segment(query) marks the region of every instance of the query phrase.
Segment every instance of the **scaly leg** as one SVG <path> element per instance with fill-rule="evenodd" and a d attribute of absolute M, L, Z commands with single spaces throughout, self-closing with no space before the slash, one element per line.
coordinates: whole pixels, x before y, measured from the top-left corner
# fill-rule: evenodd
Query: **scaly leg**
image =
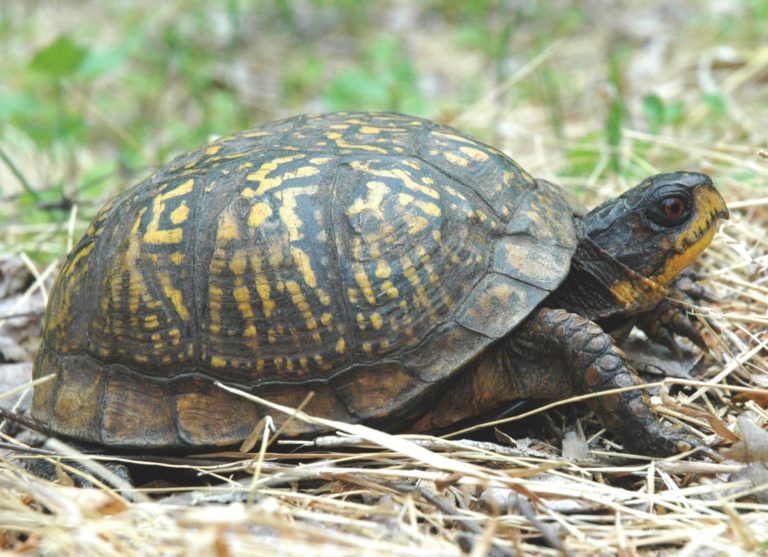
<path fill-rule="evenodd" d="M 514 335 L 515 350 L 531 360 L 539 353 L 545 360 L 553 353 L 559 354 L 571 377 L 575 392 L 591 393 L 617 388 L 629 387 L 643 384 L 628 362 L 625 354 L 615 346 L 613 339 L 596 324 L 576 314 L 560 309 L 545 309 L 538 310 Z M 591 399 L 590 405 L 610 431 L 616 434 L 628 449 L 644 454 L 667 455 L 686 450 L 698 444 L 696 440 L 681 433 L 663 430 L 651 407 L 649 398 L 644 390 L 638 389 Z M 531 397 L 536 397 L 536 392 L 530 392 Z"/>

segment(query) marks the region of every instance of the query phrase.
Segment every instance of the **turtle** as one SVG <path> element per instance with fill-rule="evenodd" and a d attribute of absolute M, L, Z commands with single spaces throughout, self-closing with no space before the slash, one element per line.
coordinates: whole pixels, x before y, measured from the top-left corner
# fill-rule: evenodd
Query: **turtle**
<path fill-rule="evenodd" d="M 586 213 L 560 186 L 532 176 L 505 154 L 446 125 L 398 113 L 345 112 L 297 116 L 231 135 L 179 156 L 145 180 L 105 204 L 68 257 L 50 293 L 42 342 L 34 362 L 34 378 L 53 377 L 35 386 L 31 415 L 65 438 L 123 449 L 166 450 L 233 445 L 245 439 L 268 410 L 216 386 L 216 381 L 294 408 L 314 393 L 305 410 L 312 415 L 394 431 L 441 431 L 517 399 L 552 399 L 630 386 L 639 388 L 590 399 L 596 414 L 627 450 L 652 455 L 671 454 L 696 445 L 694 437 L 661 424 L 630 361 L 616 344 L 634 327 L 675 348 L 678 335 L 706 348 L 703 327 L 678 303 L 680 274 L 712 240 L 718 221 L 729 217 L 726 204 L 707 175 L 681 171 L 650 176 L 633 188 Z M 319 434 L 322 427 L 291 419 L 282 434 L 294 436 Z"/>

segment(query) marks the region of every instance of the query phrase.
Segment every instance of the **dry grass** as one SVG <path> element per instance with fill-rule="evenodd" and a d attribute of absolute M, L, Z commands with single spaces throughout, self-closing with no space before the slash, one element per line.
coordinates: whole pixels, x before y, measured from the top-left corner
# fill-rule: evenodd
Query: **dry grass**
<path fill-rule="evenodd" d="M 713 174 L 733 213 L 698 265 L 719 302 L 693 309 L 716 323 L 719 348 L 695 359 L 694 379 L 667 379 L 654 384 L 653 399 L 668 420 L 689 425 L 712 448 L 659 461 L 626 454 L 604 436 L 598 422 L 583 409 L 565 414 L 550 412 L 536 416 L 548 429 L 540 438 L 514 441 L 499 424 L 494 442 L 388 434 L 358 426 L 332 424 L 340 433 L 308 444 L 272 437 L 268 428 L 255 435 L 252 451 L 198 455 L 193 458 L 156 457 L 152 474 L 164 479 L 134 487 L 125 483 L 109 463 L 132 460 L 128 457 L 81 455 L 58 443 L 49 444 L 41 451 L 29 450 L 20 440 L 3 434 L 5 445 L 19 447 L 0 455 L 0 550 L 10 553 L 37 555 L 317 555 L 334 557 L 368 555 L 754 555 L 768 554 L 768 451 L 764 437 L 768 414 L 768 161 L 766 154 L 768 111 L 764 99 L 768 50 L 739 51 L 738 61 L 719 64 L 707 58 L 712 50 L 692 48 L 676 51 L 667 65 L 656 68 L 655 81 L 675 98 L 690 99 L 685 125 L 654 136 L 625 124 L 621 155 L 652 172 L 665 165 L 664 154 L 673 153 L 675 165 Z M 600 124 L 588 102 L 565 106 L 566 138 L 558 138 L 548 129 L 546 105 L 503 103 L 502 94 L 529 78 L 543 59 L 534 59 L 464 112 L 450 116 L 459 125 L 495 122 L 496 142 L 537 175 L 584 187 L 588 203 L 626 188 L 621 179 L 607 180 L 603 161 L 588 180 L 559 179 L 551 174 L 563 166 L 562 147 Z M 76 238 L 84 225 L 74 212 L 67 226 L 3 227 L 3 243 L 54 252 L 62 237 Z M 582 67 L 572 78 L 577 83 L 599 67 L 595 36 L 575 36 L 542 54 L 557 68 Z M 729 97 L 729 113 L 715 125 L 697 94 L 712 81 Z M 590 444 L 590 451 L 580 458 L 559 449 L 564 425 Z M 58 481 L 43 480 L 24 469 L 31 460 L 55 462 Z M 274 413 L 289 411 L 299 420 L 317 419 L 272 405 Z M 39 288 L 57 266 L 40 269 Z M 95 487 L 73 488 L 73 477 L 86 480 Z M 595 144 L 605 162 L 610 151 L 598 140 Z M 136 458 L 131 468 L 142 471 L 148 461 Z M 437 42 L 437 38 L 422 35 L 421 42 Z M 740 449 L 747 428 L 747 452 Z"/>
<path fill-rule="evenodd" d="M 166 470 L 191 469 L 187 485 L 156 483 L 134 489 L 103 468 L 104 457 L 44 457 L 59 464 L 59 481 L 51 482 L 31 475 L 15 460 L 4 456 L 0 464 L 0 521 L 5 549 L 21 553 L 59 555 L 392 555 L 649 554 L 674 550 L 680 555 L 761 553 L 768 549 L 768 477 L 765 447 L 755 450 L 761 462 L 745 463 L 715 452 L 652 461 L 612 451 L 594 422 L 578 422 L 575 429 L 591 436 L 592 449 L 584 459 L 567 459 L 555 447 L 558 439 L 516 443 L 499 434 L 497 444 L 419 436 L 394 436 L 359 426 L 332 424 L 340 434 L 303 445 L 280 439 L 268 446 L 269 430 L 256 437 L 254 452 L 202 455 L 193 463 L 155 463 Z M 765 404 L 768 394 L 768 307 L 766 201 L 744 199 L 730 203 L 734 214 L 702 261 L 710 286 L 723 300 L 700 310 L 718 325 L 722 351 L 707 356 L 697 382 L 669 379 L 666 384 L 685 384 L 689 388 L 664 401 L 666 417 L 686 423 L 715 447 L 741 437 L 736 419 L 741 415 L 764 427 L 768 419 Z M 85 476 L 95 487 L 84 489 L 71 487 L 71 476 Z M 45 458 L 18 452 L 19 460 Z M 68 454 L 64 447 L 53 445 L 53 454 Z M 293 419 L 314 419 L 299 413 Z"/>

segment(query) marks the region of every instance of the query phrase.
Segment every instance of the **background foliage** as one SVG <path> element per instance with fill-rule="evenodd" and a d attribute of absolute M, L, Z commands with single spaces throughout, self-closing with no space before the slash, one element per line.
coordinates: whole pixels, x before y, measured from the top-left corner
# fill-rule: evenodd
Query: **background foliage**
<path fill-rule="evenodd" d="M 708 170 L 712 160 L 654 142 L 654 136 L 748 144 L 755 148 L 765 144 L 765 122 L 749 117 L 750 103 L 764 103 L 766 45 L 768 36 L 768 1 L 740 0 L 629 3 L 592 1 L 475 0 L 471 1 L 229 0 L 148 2 L 115 0 L 25 1 L 0 3 L 0 219 L 14 230 L 5 240 L 7 250 L 22 248 L 44 259 L 61 255 L 67 245 L 31 233 L 44 223 L 67 223 L 75 203 L 79 211 L 75 229 L 79 230 L 107 197 L 139 180 L 174 155 L 223 134 L 301 112 L 354 109 L 403 111 L 451 123 L 504 149 L 536 174 L 557 179 L 581 194 L 596 193 L 596 183 L 624 186 L 653 170 L 679 167 Z M 722 178 L 738 180 L 740 187 L 757 187 L 758 177 L 753 168 L 721 168 Z"/>

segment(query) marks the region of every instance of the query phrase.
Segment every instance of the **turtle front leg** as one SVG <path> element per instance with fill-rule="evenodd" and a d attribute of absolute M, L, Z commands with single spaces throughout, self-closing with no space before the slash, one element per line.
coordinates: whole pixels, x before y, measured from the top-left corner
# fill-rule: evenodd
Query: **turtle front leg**
<path fill-rule="evenodd" d="M 618 388 L 630 387 L 643 384 L 629 363 L 626 356 L 614 343 L 612 337 L 603 331 L 597 324 L 578 315 L 561 309 L 550 309 L 544 308 L 533 314 L 516 334 L 514 350 L 519 352 L 525 359 L 533 359 L 538 355 L 546 361 L 557 355 L 565 368 L 570 374 L 574 392 L 592 393 Z M 590 405 L 608 429 L 618 436 L 627 449 L 644 454 L 664 456 L 687 450 L 698 444 L 697 440 L 683 434 L 663 429 L 651 408 L 649 397 L 643 389 L 637 389 L 590 399 Z"/>

